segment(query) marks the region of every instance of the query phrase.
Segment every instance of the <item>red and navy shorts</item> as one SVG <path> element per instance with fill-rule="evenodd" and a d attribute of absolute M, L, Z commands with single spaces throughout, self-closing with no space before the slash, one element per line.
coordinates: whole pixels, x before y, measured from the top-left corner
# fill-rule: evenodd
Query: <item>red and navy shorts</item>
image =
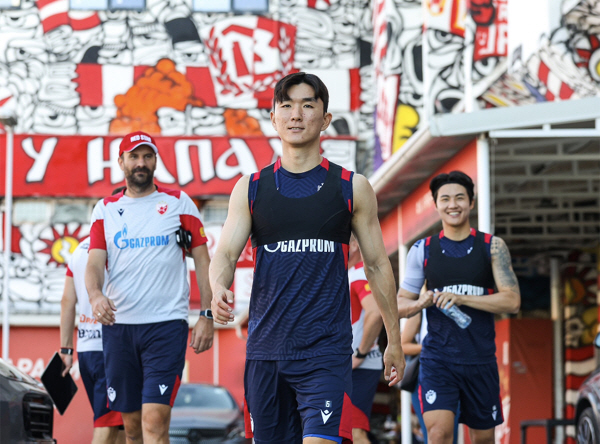
<path fill-rule="evenodd" d="M 352 386 L 351 355 L 329 355 L 300 360 L 276 361 L 246 360 L 244 381 L 245 397 L 246 437 L 253 437 L 256 444 L 296 443 L 301 444 L 304 437 L 319 437 L 339 443 L 345 442 L 350 443 L 352 436 L 352 407 L 350 397 Z"/>
<path fill-rule="evenodd" d="M 450 410 L 456 414 L 460 403 L 459 422 L 466 424 L 469 428 L 485 430 L 493 428 L 504 421 L 500 397 L 499 376 L 496 361 L 483 364 L 455 364 L 433 359 L 421 358 L 419 372 L 419 399 L 423 413 L 434 410 Z"/>
<path fill-rule="evenodd" d="M 94 427 L 114 427 L 123 425 L 123 421 L 120 413 L 109 409 L 107 405 L 106 380 L 103 351 L 89 351 L 87 352 L 78 352 L 79 371 L 94 414 Z"/>
<path fill-rule="evenodd" d="M 351 398 L 353 406 L 353 428 L 357 428 L 370 431 L 370 419 L 373 402 L 379 381 L 380 381 L 382 370 L 365 369 L 357 368 L 352 371 L 352 377 L 353 385 Z"/>
<path fill-rule="evenodd" d="M 172 406 L 180 384 L 185 362 L 185 357 L 189 328 L 187 322 L 182 319 L 162 322 L 145 324 L 115 324 L 111 326 L 103 326 L 103 345 L 107 386 L 106 390 L 110 409 L 121 412 L 132 412 L 140 410 L 143 404 L 154 403 Z"/>

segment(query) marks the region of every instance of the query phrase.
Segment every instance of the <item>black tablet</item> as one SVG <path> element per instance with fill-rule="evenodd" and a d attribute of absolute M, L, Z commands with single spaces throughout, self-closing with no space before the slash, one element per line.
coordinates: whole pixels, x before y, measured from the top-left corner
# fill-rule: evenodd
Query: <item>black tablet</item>
<path fill-rule="evenodd" d="M 58 411 L 62 415 L 68 406 L 77 391 L 77 387 L 72 377 L 69 373 L 64 377 L 62 376 L 65 366 L 57 351 L 55 353 L 42 374 L 41 380 L 48 393 L 51 397 Z"/>

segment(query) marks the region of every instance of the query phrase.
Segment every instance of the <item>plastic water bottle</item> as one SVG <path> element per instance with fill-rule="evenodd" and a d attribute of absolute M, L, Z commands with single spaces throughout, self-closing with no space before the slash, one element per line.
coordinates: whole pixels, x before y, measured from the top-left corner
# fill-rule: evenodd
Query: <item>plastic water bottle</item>
<path fill-rule="evenodd" d="M 458 306 L 454 305 L 448 309 L 444 308 L 439 308 L 441 312 L 456 322 L 456 323 L 460 328 L 464 329 L 468 327 L 472 321 L 471 317 L 467 314 L 462 311 Z"/>

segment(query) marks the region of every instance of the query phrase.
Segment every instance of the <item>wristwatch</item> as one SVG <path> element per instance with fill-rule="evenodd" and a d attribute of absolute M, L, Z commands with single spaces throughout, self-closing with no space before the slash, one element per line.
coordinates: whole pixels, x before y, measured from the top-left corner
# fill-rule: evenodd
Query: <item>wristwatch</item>
<path fill-rule="evenodd" d="M 208 309 L 206 310 L 201 310 L 199 314 L 199 316 L 203 316 L 207 318 L 208 319 L 213 319 L 212 309 Z"/>
<path fill-rule="evenodd" d="M 60 353 L 62 354 L 69 355 L 73 355 L 73 348 L 65 347 L 61 347 L 60 349 Z"/>
<path fill-rule="evenodd" d="M 360 352 L 359 348 L 357 347 L 354 352 L 353 356 L 359 359 L 363 359 L 367 357 L 368 353 L 364 354 Z"/>

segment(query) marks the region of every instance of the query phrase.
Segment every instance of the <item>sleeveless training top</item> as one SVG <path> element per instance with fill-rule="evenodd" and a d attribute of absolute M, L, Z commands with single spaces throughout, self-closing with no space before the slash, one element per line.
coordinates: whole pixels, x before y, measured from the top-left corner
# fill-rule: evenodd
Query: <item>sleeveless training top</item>
<path fill-rule="evenodd" d="M 348 257 L 348 245 L 351 232 L 352 203 L 343 196 L 342 181 L 351 182 L 351 172 L 325 160 L 321 165 L 327 169 L 325 179 L 318 191 L 304 197 L 290 198 L 280 194 L 275 179 L 275 172 L 280 166 L 280 161 L 267 167 L 252 176 L 249 192 L 255 187 L 256 196 L 250 196 L 252 222 L 251 239 L 255 260 L 255 268 L 250 305 L 247 350 L 247 360 L 295 360 L 334 354 L 351 354 L 352 333 L 351 329 L 349 288 L 347 271 Z"/>
<path fill-rule="evenodd" d="M 472 322 L 466 329 L 462 329 L 452 320 L 434 306 L 427 308 L 428 333 L 423 342 L 422 357 L 436 359 L 459 364 L 475 364 L 495 362 L 495 333 L 494 314 L 462 305 L 458 307 L 472 318 Z M 494 293 L 495 282 L 492 271 L 489 249 L 490 235 L 476 231 L 472 248 L 464 257 L 451 257 L 444 254 L 440 245 L 440 236 L 428 237 L 425 241 L 430 250 L 424 266 L 428 290 L 436 289 L 457 294 L 483 296 Z"/>

